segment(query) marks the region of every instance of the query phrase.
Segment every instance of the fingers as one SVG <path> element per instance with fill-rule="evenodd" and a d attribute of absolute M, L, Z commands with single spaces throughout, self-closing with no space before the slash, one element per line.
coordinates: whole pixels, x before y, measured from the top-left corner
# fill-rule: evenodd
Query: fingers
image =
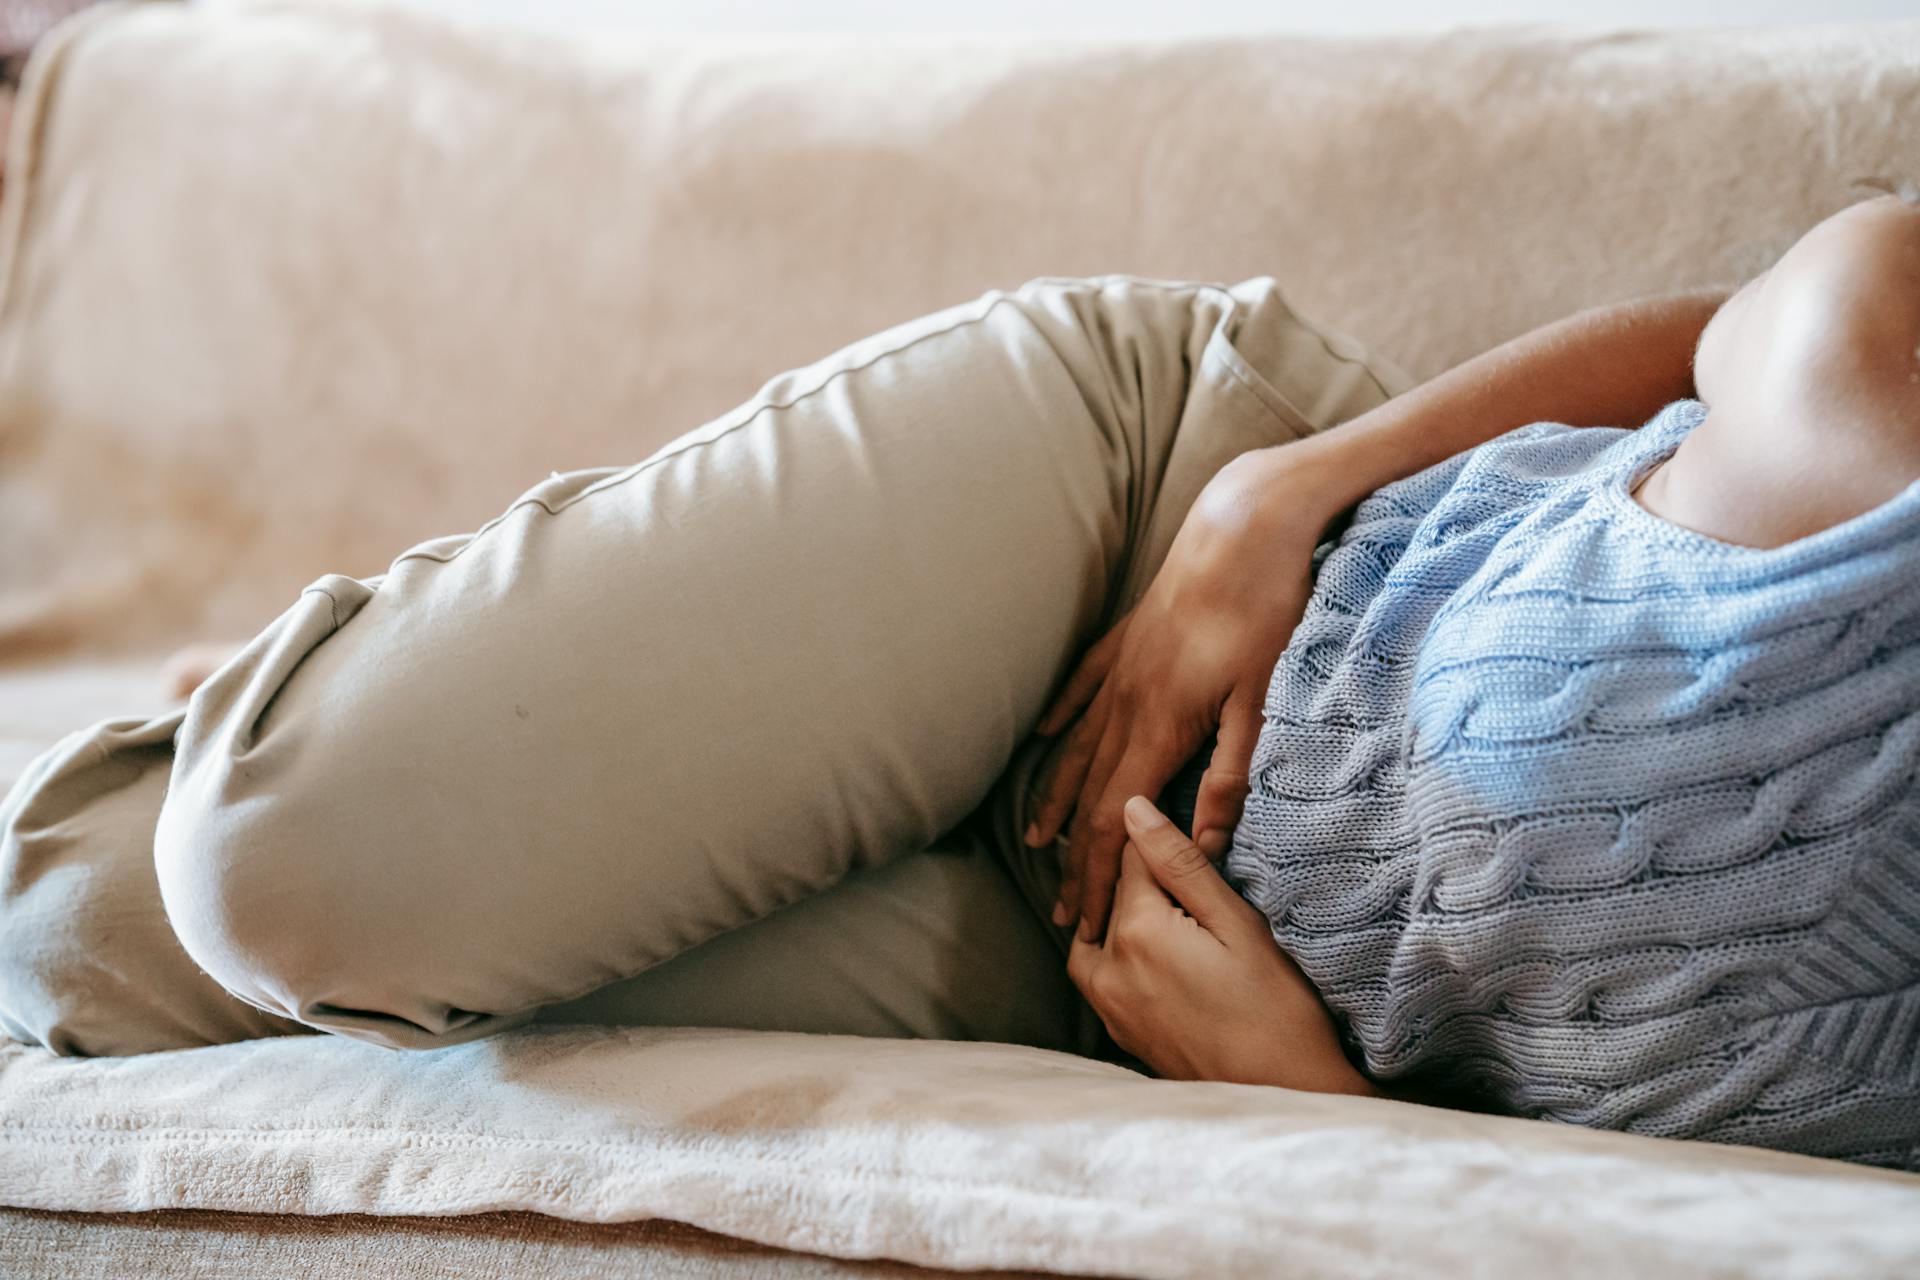
<path fill-rule="evenodd" d="M 1131 617 L 1131 613 L 1125 615 L 1090 649 L 1084 654 L 1065 686 L 1042 716 L 1035 731 L 1042 736 L 1053 736 L 1061 731 L 1093 698 L 1102 685 L 1119 651 L 1122 638 Z"/>
<path fill-rule="evenodd" d="M 1042 799 L 1022 838 L 1029 847 L 1040 847 L 1054 840 L 1072 810 L 1103 736 L 1112 701 L 1105 679 L 1115 662 L 1132 613 L 1123 616 L 1083 657 L 1066 685 L 1043 716 L 1035 731 L 1044 737 L 1058 734 L 1075 715 L 1082 715 L 1062 753 Z"/>
<path fill-rule="evenodd" d="M 1138 851 L 1129 844 L 1123 850 L 1110 927 L 1104 943 L 1095 942 L 1077 933 L 1071 940 L 1067 963 L 1067 975 L 1108 1025 L 1111 1034 L 1119 1034 L 1111 1019 L 1110 988 L 1095 996 L 1095 972 L 1103 966 L 1126 959 L 1114 947 L 1124 937 L 1132 949 L 1124 955 L 1135 956 L 1139 947 L 1151 947 L 1158 928 L 1164 927 L 1170 914 L 1178 916 L 1178 909 L 1157 884 Z"/>
<path fill-rule="evenodd" d="M 1250 699 L 1242 699 L 1237 692 L 1222 709 L 1216 745 L 1198 791 L 1192 827 L 1195 843 L 1211 859 L 1217 860 L 1226 851 L 1231 832 L 1241 818 L 1248 793 L 1251 761 L 1262 724 L 1262 705 Z"/>
<path fill-rule="evenodd" d="M 1101 947 L 1076 935 L 1071 940 L 1067 964 L 1067 974 L 1081 994 L 1092 1001 L 1091 984 L 1093 972 L 1103 957 Z"/>
<path fill-rule="evenodd" d="M 1116 761 L 1127 753 L 1127 725 L 1114 715 L 1109 720 L 1087 771 L 1087 779 L 1073 805 L 1073 831 L 1060 872 L 1060 905 L 1053 918 L 1063 925 L 1084 920 L 1089 878 L 1099 880 L 1103 898 L 1111 890 L 1119 863 L 1119 842 L 1127 840 L 1127 832 L 1116 811 L 1099 809 L 1096 803 Z M 1098 864 L 1089 863 L 1089 851 L 1112 844 L 1113 854 Z M 1090 943 L 1101 935 L 1095 931 L 1086 935 Z"/>
<path fill-rule="evenodd" d="M 1245 928 L 1256 911 L 1235 893 L 1204 853 L 1175 827 L 1145 795 L 1134 795 L 1124 806 L 1126 830 L 1144 865 L 1159 886 L 1176 901 L 1208 932 L 1224 939 Z"/>
<path fill-rule="evenodd" d="M 1170 750 L 1157 738 L 1140 738 L 1130 745 L 1114 769 L 1096 802 L 1083 805 L 1089 831 L 1081 863 L 1082 876 L 1078 906 L 1081 928 L 1091 938 L 1099 938 L 1104 930 L 1127 831 L 1120 809 L 1131 795 L 1157 795 L 1185 760 L 1187 752 L 1177 748 Z M 1101 769 L 1097 760 L 1093 774 L 1097 777 Z"/>
<path fill-rule="evenodd" d="M 1040 847 L 1054 839 L 1074 807 L 1103 737 L 1112 703 L 1111 693 L 1103 687 L 1064 745 L 1046 789 L 1023 837 L 1029 847 Z"/>
<path fill-rule="evenodd" d="M 1105 941 L 1110 945 L 1120 935 L 1131 929 L 1136 937 L 1143 936 L 1137 931 L 1148 926 L 1175 909 L 1167 894 L 1159 886 L 1138 850 L 1129 842 L 1122 847 L 1120 864 L 1112 901 Z"/>

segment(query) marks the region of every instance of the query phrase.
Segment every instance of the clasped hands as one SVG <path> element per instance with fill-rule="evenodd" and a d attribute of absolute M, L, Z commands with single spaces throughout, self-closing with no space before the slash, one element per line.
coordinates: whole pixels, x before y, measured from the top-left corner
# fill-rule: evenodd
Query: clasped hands
<path fill-rule="evenodd" d="M 1284 1084 L 1323 1091 L 1376 1092 L 1345 1060 L 1330 1016 L 1307 980 L 1275 944 L 1263 917 L 1231 889 L 1214 866 L 1242 812 L 1268 681 L 1311 591 L 1313 550 L 1330 520 L 1325 454 L 1300 443 L 1243 454 L 1217 473 L 1195 501 L 1157 575 L 1137 605 L 1085 654 L 1037 728 L 1045 736 L 1068 731 L 1025 837 L 1030 846 L 1046 845 L 1072 818 L 1055 923 L 1078 923 L 1068 972 L 1121 1046 L 1164 1076 Z M 1198 794 L 1191 840 L 1166 819 L 1151 801 L 1212 734 L 1217 740 Z"/>
<path fill-rule="evenodd" d="M 1103 945 L 1075 935 L 1067 972 L 1120 1046 L 1164 1078 L 1278 1085 L 1311 1091 L 1385 1096 L 1345 1058 L 1331 1017 L 1304 975 L 1274 943 L 1266 919 L 1227 884 L 1209 858 L 1143 796 L 1134 797 L 1123 807 L 1127 834 Z"/>

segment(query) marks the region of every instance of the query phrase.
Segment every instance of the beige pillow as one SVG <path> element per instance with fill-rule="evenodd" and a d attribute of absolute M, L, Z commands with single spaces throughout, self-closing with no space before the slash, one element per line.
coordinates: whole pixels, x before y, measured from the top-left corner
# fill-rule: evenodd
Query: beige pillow
<path fill-rule="evenodd" d="M 1039 275 L 1109 272 L 1226 282 L 1271 273 L 1308 318 L 1355 335 L 1423 377 L 1510 334 L 1592 302 L 1746 275 L 1845 200 L 1856 174 L 1920 171 L 1920 25 L 1631 36 L 1511 33 L 1349 40 L 1260 37 L 1176 43 L 825 42 L 788 46 L 684 39 L 572 44 L 456 27 L 402 12 L 316 1 L 222 6 L 107 6 L 84 15 L 42 48 L 21 101 L 0 241 L 0 659 L 78 647 L 140 649 L 257 630 L 320 572 L 371 573 L 416 540 L 470 529 L 551 470 L 629 462 L 750 394 L 765 379 L 882 326 Z"/>

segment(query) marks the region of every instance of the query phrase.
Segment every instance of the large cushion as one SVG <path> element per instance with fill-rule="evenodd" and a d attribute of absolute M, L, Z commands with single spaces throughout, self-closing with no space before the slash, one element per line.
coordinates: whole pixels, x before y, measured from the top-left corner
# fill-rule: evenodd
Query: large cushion
<path fill-rule="evenodd" d="M 0 1205 L 107 1212 L 169 1207 L 308 1214 L 452 1215 L 514 1209 L 600 1223 L 660 1216 L 779 1248 L 954 1268 L 1030 1268 L 1066 1274 L 1151 1277 L 1456 1280 L 1460 1277 L 1835 1277 L 1909 1280 L 1920 1249 L 1920 1176 L 1756 1149 L 1689 1143 L 1354 1097 L 1242 1085 L 1145 1080 L 1118 1066 L 1017 1046 L 681 1029 L 535 1027 L 428 1053 L 397 1053 L 338 1037 L 287 1037 L 120 1059 L 63 1059 L 0 1042 Z"/>
<path fill-rule="evenodd" d="M 1434 37 L 1023 44 L 900 40 L 754 44 L 682 39 L 572 45 L 355 6 L 312 3 L 114 7 L 72 26 L 37 63 L 15 124 L 0 256 L 0 655 L 253 632 L 320 572 L 372 573 L 414 540 L 473 527 L 550 470 L 629 462 L 751 393 L 765 378 L 883 325 L 1040 274 L 1132 273 L 1225 281 L 1276 274 L 1301 311 L 1429 374 L 1515 332 L 1592 302 L 1748 275 L 1875 173 L 1920 174 L 1920 26 L 1579 37 L 1536 31 Z"/>

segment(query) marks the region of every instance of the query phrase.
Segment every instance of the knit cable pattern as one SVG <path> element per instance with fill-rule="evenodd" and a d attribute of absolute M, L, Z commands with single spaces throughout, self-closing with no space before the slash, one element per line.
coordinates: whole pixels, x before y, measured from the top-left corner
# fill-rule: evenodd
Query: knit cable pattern
<path fill-rule="evenodd" d="M 1704 404 L 1680 400 L 1639 431 L 1530 425 L 1372 495 L 1322 561 L 1312 599 L 1270 683 L 1246 809 L 1225 863 L 1231 881 L 1269 918 L 1276 940 L 1317 986 L 1370 1075 L 1468 1086 L 1511 1113 L 1659 1135 L 1755 1144 L 1911 1169 L 1920 1163 L 1920 484 L 1858 519 L 1776 549 L 1741 548 L 1684 530 L 1638 507 L 1629 489 L 1706 415 Z"/>

